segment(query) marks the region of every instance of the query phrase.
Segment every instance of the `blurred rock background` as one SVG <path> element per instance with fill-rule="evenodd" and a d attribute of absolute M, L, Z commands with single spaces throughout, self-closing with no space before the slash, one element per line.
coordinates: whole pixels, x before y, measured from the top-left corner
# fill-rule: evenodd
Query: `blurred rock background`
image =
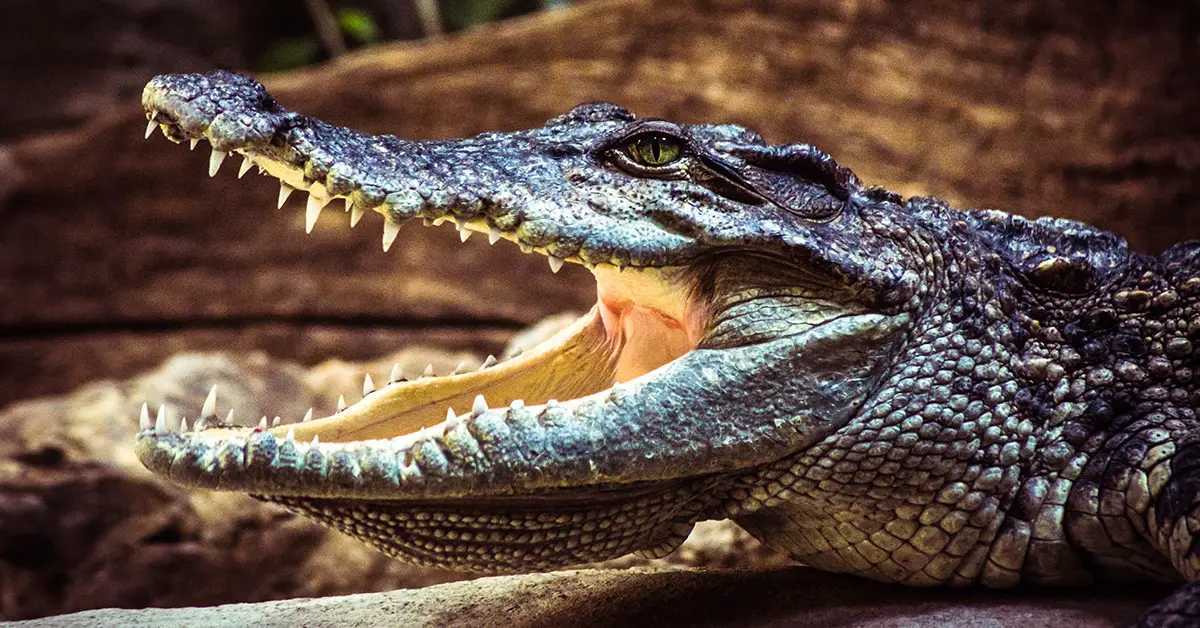
<path fill-rule="evenodd" d="M 208 154 L 187 152 L 158 136 L 142 141 L 141 85 L 155 73 L 228 68 L 259 73 L 285 106 L 339 124 L 424 139 L 534 126 L 586 99 L 618 102 L 641 114 L 694 122 L 737 122 L 757 129 L 772 141 L 808 141 L 828 151 L 870 183 L 944 198 L 957 205 L 1080 219 L 1116 232 L 1147 253 L 1200 233 L 1200 9 L 1195 3 L 1069 0 L 765 0 L 596 0 L 571 2 L 411 0 L 341 1 L 121 0 L 35 2 L 8 0 L 0 40 L 0 416 L 0 618 L 23 618 L 103 606 L 202 605 L 417 586 L 459 576 L 409 569 L 345 539 L 240 496 L 188 493 L 147 477 L 127 451 L 141 401 L 194 409 L 214 381 L 244 417 L 331 407 L 339 392 L 355 389 L 363 371 L 385 374 L 394 359 L 415 370 L 431 359 L 443 368 L 501 350 L 516 331 L 563 310 L 585 310 L 593 299 L 591 279 L 574 267 L 552 276 L 542 260 L 475 240 L 461 246 L 451 228 L 405 230 L 389 254 L 378 251 L 379 225 L 370 216 L 354 231 L 337 212 L 325 212 L 311 236 L 304 236 L 299 201 L 274 211 L 276 185 L 266 178 L 237 179 L 229 166 L 212 180 L 204 176 Z M 726 526 L 672 561 L 709 565 L 778 565 L 780 560 Z"/>

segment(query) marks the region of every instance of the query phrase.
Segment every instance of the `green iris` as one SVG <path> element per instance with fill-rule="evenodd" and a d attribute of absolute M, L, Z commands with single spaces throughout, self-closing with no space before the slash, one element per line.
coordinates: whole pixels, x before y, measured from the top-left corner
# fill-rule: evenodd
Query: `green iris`
<path fill-rule="evenodd" d="M 681 145 L 677 139 L 666 135 L 658 134 L 642 134 L 632 139 L 627 148 L 628 153 L 633 160 L 640 164 L 648 166 L 662 166 L 677 160 L 681 154 Z"/>

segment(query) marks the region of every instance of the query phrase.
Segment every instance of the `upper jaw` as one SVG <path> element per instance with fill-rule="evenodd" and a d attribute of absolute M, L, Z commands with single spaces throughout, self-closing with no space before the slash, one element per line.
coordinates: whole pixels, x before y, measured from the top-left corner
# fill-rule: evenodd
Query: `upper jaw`
<path fill-rule="evenodd" d="M 389 249 L 403 223 L 418 216 L 434 224 L 452 220 L 465 239 L 472 233 L 486 234 L 493 243 L 501 238 L 517 243 L 524 251 L 545 254 L 554 270 L 567 261 L 591 267 L 660 267 L 684 264 L 695 254 L 700 243 L 645 219 L 636 219 L 636 204 L 631 199 L 607 198 L 597 206 L 594 185 L 609 190 L 613 173 L 598 173 L 588 151 L 596 136 L 619 123 L 599 120 L 585 129 L 550 126 L 519 133 L 489 133 L 463 141 L 408 141 L 389 136 L 373 136 L 329 124 L 282 109 L 254 79 L 225 72 L 162 76 L 150 80 L 142 95 L 148 119 L 147 136 L 157 127 L 175 142 L 211 142 L 210 176 L 218 170 L 232 151 L 244 156 L 239 175 L 254 166 L 281 181 L 280 206 L 293 190 L 307 190 L 306 228 L 311 232 L 323 208 L 333 199 L 342 199 L 354 225 L 368 211 L 384 217 L 382 248 Z"/>

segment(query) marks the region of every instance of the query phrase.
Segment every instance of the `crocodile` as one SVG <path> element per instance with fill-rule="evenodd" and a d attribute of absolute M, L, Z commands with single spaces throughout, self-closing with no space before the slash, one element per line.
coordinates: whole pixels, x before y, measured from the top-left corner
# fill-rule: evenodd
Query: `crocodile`
<path fill-rule="evenodd" d="M 247 493 L 288 508 L 412 563 L 491 573 L 551 569 L 626 555 L 664 556 L 678 546 L 698 520 L 730 518 L 764 543 L 811 567 L 909 585 L 1071 585 L 1107 581 L 1150 581 L 1179 586 L 1141 619 L 1145 626 L 1200 620 L 1200 488 L 1200 242 L 1183 242 L 1154 257 L 1133 251 L 1117 236 L 1072 220 L 953 208 L 935 198 L 903 196 L 869 185 L 811 144 L 771 144 L 743 126 L 639 118 L 615 104 L 586 103 L 532 130 L 417 142 L 342 128 L 287 110 L 249 76 L 218 72 L 154 77 L 142 93 L 149 137 L 157 128 L 173 142 L 211 143 L 210 176 L 232 152 L 243 156 L 239 176 L 252 168 L 280 180 L 279 206 L 296 190 L 307 191 L 306 228 L 310 231 L 328 203 L 340 198 L 352 227 L 369 213 L 381 215 L 384 252 L 407 221 L 455 225 L 464 240 L 476 233 L 546 258 L 553 272 L 569 262 L 587 267 L 596 279 L 597 301 L 591 311 L 538 346 L 475 371 L 374 383 L 366 377 L 362 399 L 322 417 L 244 426 L 218 412 L 214 391 L 189 426 L 142 406 L 136 452 L 145 467 L 179 485 Z"/>

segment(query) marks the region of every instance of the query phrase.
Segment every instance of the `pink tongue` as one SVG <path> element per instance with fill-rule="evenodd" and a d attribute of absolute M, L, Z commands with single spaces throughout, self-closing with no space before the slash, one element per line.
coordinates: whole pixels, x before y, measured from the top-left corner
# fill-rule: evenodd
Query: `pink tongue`
<path fill-rule="evenodd" d="M 617 381 L 624 382 L 649 372 L 683 355 L 693 348 L 695 343 L 689 337 L 688 331 L 682 323 L 654 309 L 639 305 L 629 300 L 615 300 L 602 293 L 599 302 L 599 312 L 610 341 L 617 352 L 615 375 Z"/>

